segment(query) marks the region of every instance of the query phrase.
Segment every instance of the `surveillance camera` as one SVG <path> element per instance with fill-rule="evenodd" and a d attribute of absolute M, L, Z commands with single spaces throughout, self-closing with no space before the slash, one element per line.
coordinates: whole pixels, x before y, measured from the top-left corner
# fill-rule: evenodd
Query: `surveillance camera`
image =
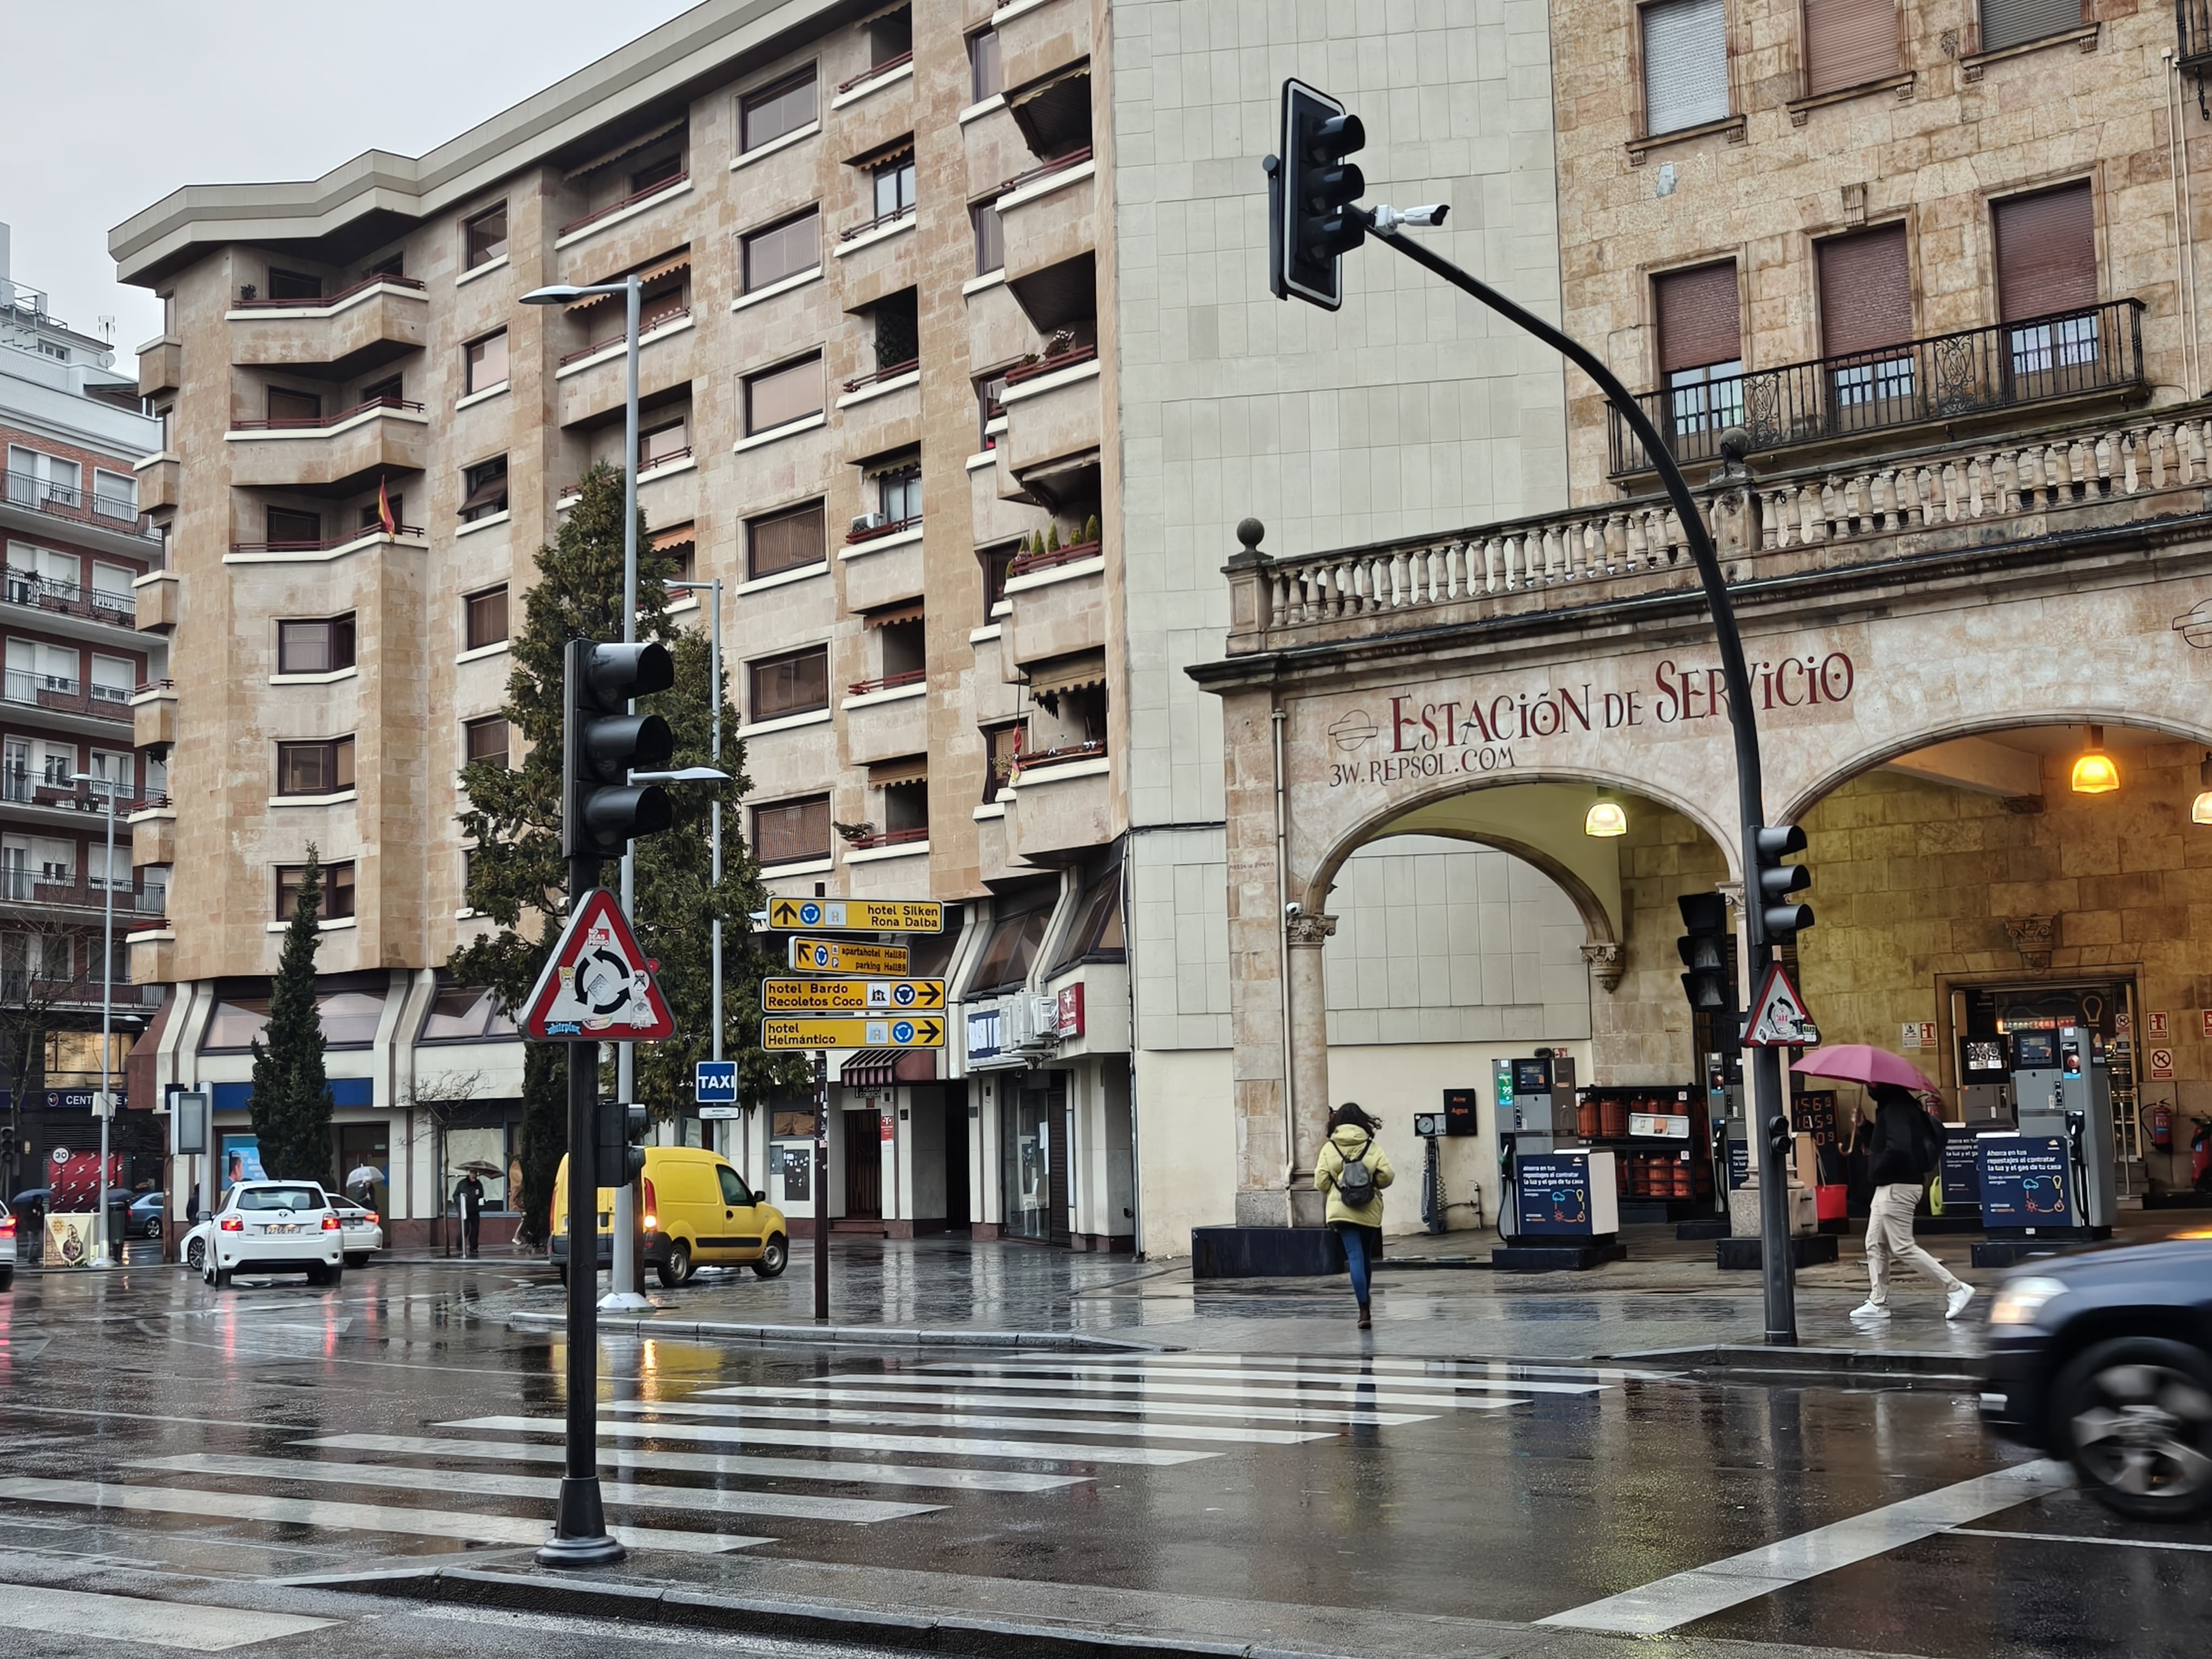
<path fill-rule="evenodd" d="M 1303 906 L 1295 900 L 1285 904 L 1284 908 L 1286 920 L 1295 919 L 1303 914 Z"/>

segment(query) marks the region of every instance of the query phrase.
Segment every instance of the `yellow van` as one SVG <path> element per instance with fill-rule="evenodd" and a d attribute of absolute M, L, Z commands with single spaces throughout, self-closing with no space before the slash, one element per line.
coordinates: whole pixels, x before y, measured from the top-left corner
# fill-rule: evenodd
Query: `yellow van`
<path fill-rule="evenodd" d="M 787 1225 L 782 1213 L 751 1191 L 738 1170 L 721 1155 L 699 1147 L 646 1146 L 642 1182 L 644 1261 L 656 1270 L 662 1285 L 672 1288 L 689 1281 L 699 1266 L 750 1265 L 759 1277 L 770 1279 L 782 1273 L 787 1261 Z M 550 1256 L 566 1282 L 568 1161 L 564 1155 L 556 1176 L 552 1201 Z M 613 1188 L 601 1187 L 597 1191 L 597 1259 L 602 1267 L 611 1263 Z"/>

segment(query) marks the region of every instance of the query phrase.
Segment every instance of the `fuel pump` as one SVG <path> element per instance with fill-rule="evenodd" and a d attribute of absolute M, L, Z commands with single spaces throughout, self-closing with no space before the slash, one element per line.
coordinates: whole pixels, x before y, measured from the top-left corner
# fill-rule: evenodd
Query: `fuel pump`
<path fill-rule="evenodd" d="M 1618 1243 L 1618 1186 L 1613 1152 L 1591 1146 L 1576 1133 L 1575 1066 L 1570 1056 L 1542 1048 L 1533 1056 L 1493 1061 L 1493 1087 L 1502 1192 L 1498 1227 L 1507 1248 L 1493 1254 L 1493 1267 L 1583 1267 L 1626 1257 L 1626 1249 Z"/>
<path fill-rule="evenodd" d="M 2011 1132 L 1984 1130 L 1977 1137 L 1984 1223 L 1992 1239 L 2078 1241 L 2108 1237 L 2117 1212 L 2116 1149 L 2109 1073 L 2090 1030 L 2067 1024 L 2053 1030 L 2022 1030 L 2011 1033 L 2011 1091 L 2018 1126 Z"/>

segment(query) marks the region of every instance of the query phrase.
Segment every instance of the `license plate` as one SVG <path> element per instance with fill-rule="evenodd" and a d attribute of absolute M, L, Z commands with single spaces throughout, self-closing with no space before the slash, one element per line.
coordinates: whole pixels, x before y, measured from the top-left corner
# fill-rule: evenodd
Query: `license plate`
<path fill-rule="evenodd" d="M 265 1224 L 264 1231 L 268 1233 L 283 1234 L 292 1234 L 298 1231 L 296 1224 L 289 1223 Z"/>

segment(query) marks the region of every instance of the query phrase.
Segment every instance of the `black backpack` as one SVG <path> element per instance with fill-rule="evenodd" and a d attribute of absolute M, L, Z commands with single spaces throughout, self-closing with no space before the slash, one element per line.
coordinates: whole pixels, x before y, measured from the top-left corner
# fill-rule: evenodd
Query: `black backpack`
<path fill-rule="evenodd" d="M 1373 1200 L 1376 1190 L 1373 1175 L 1365 1160 L 1375 1145 L 1370 1136 L 1365 1147 L 1354 1158 L 1344 1158 L 1340 1173 L 1334 1180 L 1339 1199 L 1350 1208 L 1363 1208 Z"/>

